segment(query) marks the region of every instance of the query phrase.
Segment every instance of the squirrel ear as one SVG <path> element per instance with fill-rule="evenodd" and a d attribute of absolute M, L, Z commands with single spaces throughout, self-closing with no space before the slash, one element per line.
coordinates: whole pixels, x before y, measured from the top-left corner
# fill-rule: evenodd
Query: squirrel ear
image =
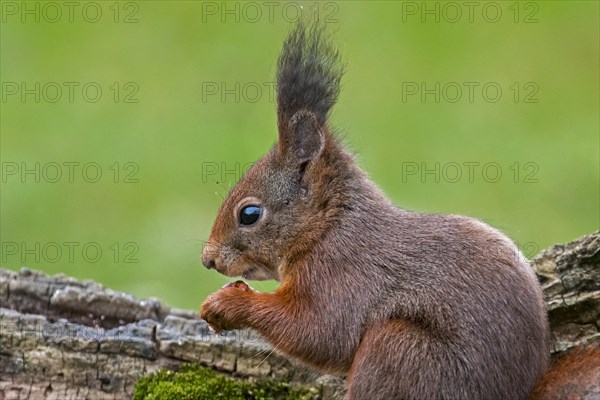
<path fill-rule="evenodd" d="M 279 135 L 279 146 L 282 153 L 286 159 L 299 165 L 311 160 L 319 156 L 323 149 L 325 141 L 324 135 L 315 115 L 311 112 L 303 110 L 295 113 L 284 127 L 280 126 Z"/>

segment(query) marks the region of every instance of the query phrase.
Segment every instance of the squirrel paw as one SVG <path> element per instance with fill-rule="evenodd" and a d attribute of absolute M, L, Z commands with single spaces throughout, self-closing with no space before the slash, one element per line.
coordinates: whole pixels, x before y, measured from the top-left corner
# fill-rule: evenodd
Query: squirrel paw
<path fill-rule="evenodd" d="M 237 280 L 237 281 L 228 283 L 221 287 L 224 288 L 234 287 L 240 289 L 241 289 L 248 292 L 250 291 L 254 291 L 247 283 L 241 280 Z"/>
<path fill-rule="evenodd" d="M 202 306 L 200 314 L 201 318 L 204 319 L 215 332 L 219 333 L 223 330 L 227 330 L 238 329 L 245 325 L 246 316 L 248 309 L 246 302 L 247 296 L 253 292 L 249 285 L 242 281 L 237 281 L 228 284 L 208 297 Z"/>

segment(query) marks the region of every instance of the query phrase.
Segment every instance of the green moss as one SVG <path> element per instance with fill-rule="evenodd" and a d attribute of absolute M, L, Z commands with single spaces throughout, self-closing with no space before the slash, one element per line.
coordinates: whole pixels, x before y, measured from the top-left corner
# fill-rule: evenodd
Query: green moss
<path fill-rule="evenodd" d="M 194 365 L 184 365 L 176 372 L 163 369 L 142 378 L 136 384 L 132 400 L 220 400 L 277 400 L 281 399 L 298 400 L 311 400 L 320 398 L 317 390 L 292 387 L 287 381 L 264 381 L 251 382 L 232 379 L 218 374 L 210 369 Z"/>

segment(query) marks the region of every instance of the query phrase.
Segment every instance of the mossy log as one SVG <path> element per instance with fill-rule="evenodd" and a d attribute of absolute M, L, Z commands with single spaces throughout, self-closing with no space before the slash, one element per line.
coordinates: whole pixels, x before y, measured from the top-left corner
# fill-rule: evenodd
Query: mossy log
<path fill-rule="evenodd" d="M 108 289 L 92 281 L 80 281 L 60 275 L 50 277 L 42 273 L 23 268 L 19 273 L 0 268 L 0 399 L 126 399 L 132 396 L 135 383 L 140 377 L 162 368 L 174 368 L 189 362 L 201 364 L 236 378 L 284 380 L 294 385 L 320 389 L 324 399 L 338 398 L 343 386 L 341 379 L 318 374 L 276 353 L 252 331 L 229 332 L 221 336 L 213 334 L 196 313 L 168 307 L 156 300 L 138 300 L 131 296 Z M 552 332 L 552 353 L 557 354 L 593 341 L 600 343 L 600 231 L 565 245 L 556 245 L 542 252 L 532 262 L 545 291 Z"/>

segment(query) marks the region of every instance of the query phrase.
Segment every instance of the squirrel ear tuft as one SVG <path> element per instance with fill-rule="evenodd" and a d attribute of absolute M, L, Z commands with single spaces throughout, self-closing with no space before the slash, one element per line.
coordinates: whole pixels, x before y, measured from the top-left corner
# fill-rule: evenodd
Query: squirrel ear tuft
<path fill-rule="evenodd" d="M 304 110 L 295 113 L 290 119 L 286 127 L 280 127 L 279 138 L 279 147 L 286 160 L 299 165 L 318 157 L 324 148 L 325 140 L 324 134 L 319 124 L 315 115 L 311 112 Z"/>

